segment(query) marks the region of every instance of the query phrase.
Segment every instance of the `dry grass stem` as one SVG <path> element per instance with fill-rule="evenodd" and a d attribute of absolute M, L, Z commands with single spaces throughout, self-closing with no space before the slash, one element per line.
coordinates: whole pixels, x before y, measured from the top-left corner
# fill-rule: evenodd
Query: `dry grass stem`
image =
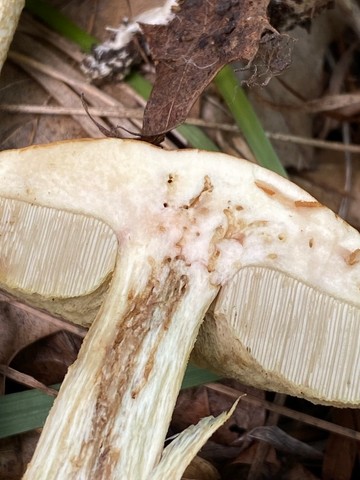
<path fill-rule="evenodd" d="M 267 136 L 272 139 L 280 141 L 310 146 L 323 149 L 346 152 L 356 153 L 360 153 L 360 146 L 354 144 L 329 141 L 286 134 L 271 132 L 266 132 Z M 25 104 L 0 104 L 0 111 L 5 111 L 11 113 L 21 113 L 51 115 L 73 115 L 86 116 L 87 114 L 83 108 L 60 106 L 30 105 Z M 127 108 L 120 104 L 118 107 L 111 108 L 105 107 L 89 107 L 89 113 L 92 115 L 102 117 L 127 118 L 141 120 L 143 115 L 143 110 Z M 211 122 L 202 119 L 194 118 L 189 118 L 186 123 L 206 128 L 237 133 L 239 128 L 235 125 L 225 123 Z"/>
<path fill-rule="evenodd" d="M 360 432 L 355 430 L 337 425 L 301 412 L 299 412 L 283 406 L 251 396 L 230 387 L 220 384 L 210 383 L 205 386 L 211 389 L 222 393 L 236 399 L 243 395 L 242 401 L 259 405 L 261 405 L 267 410 L 299 421 L 327 431 L 347 437 L 360 442 Z"/>
<path fill-rule="evenodd" d="M 51 396 L 56 397 L 58 393 L 57 390 L 51 388 L 40 382 L 31 376 L 18 371 L 6 365 L 0 365 L 0 374 L 1 374 L 19 383 L 28 387 L 38 389 L 46 394 Z"/>

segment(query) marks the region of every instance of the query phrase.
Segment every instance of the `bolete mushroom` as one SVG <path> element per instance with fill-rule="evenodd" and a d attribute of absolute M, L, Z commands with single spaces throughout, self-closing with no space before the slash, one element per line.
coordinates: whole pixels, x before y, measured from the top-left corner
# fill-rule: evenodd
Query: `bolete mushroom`
<path fill-rule="evenodd" d="M 359 365 L 360 235 L 304 191 L 277 175 L 248 162 L 220 154 L 195 151 L 165 151 L 141 142 L 106 139 L 72 141 L 0 153 L 0 187 L 1 209 L 0 232 L 0 286 L 31 303 L 83 324 L 91 324 L 97 307 L 101 305 L 74 365 L 70 368 L 43 431 L 25 479 L 142 479 L 178 478 L 198 448 L 226 417 L 207 419 L 180 436 L 163 453 L 163 443 L 186 365 L 204 315 L 220 290 L 212 314 L 198 344 L 196 356 L 227 363 L 213 366 L 233 374 L 236 368 L 249 384 L 255 371 L 255 384 L 305 393 L 304 381 L 316 374 L 309 390 L 311 397 L 355 405 L 360 403 Z M 323 359 L 334 366 L 338 358 L 341 370 L 320 366 Z M 234 354 L 241 363 L 237 366 L 227 357 Z M 340 388 L 327 389 L 337 382 Z M 301 363 L 306 371 L 301 378 Z"/>
<path fill-rule="evenodd" d="M 17 26 L 20 15 L 25 4 L 25 0 L 2 0 L 0 3 L 0 73 L 7 56 L 8 50 Z"/>

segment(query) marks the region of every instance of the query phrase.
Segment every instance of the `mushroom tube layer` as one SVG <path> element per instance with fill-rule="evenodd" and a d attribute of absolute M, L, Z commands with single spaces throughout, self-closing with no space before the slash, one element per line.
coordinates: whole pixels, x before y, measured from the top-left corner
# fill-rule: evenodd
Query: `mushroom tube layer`
<path fill-rule="evenodd" d="M 169 465 L 179 465 L 179 455 L 184 457 L 178 476 L 217 422 L 205 421 L 163 456 L 163 443 L 188 359 L 198 335 L 194 358 L 229 376 L 271 389 L 285 391 L 317 401 L 347 405 L 360 405 L 360 393 L 358 352 L 360 292 L 360 234 L 292 182 L 248 162 L 220 154 L 195 151 L 165 151 L 141 142 L 106 139 L 73 141 L 0 153 L 0 287 L 32 304 L 91 327 L 75 363 L 70 369 L 48 419 L 25 478 L 38 479 L 124 478 L 131 479 L 169 478 Z"/>

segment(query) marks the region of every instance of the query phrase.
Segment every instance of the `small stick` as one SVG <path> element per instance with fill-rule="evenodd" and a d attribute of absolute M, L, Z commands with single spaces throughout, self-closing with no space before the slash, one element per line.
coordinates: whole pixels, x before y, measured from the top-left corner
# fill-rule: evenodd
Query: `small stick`
<path fill-rule="evenodd" d="M 278 413 L 289 418 L 291 418 L 327 431 L 347 437 L 355 440 L 360 441 L 360 432 L 344 427 L 332 423 L 312 416 L 304 413 L 295 411 L 289 408 L 279 405 L 277 405 L 271 402 L 259 399 L 250 395 L 245 395 L 241 401 L 261 405 L 267 410 Z M 210 383 L 205 386 L 214 390 L 225 394 L 235 399 L 244 393 L 237 390 L 220 384 Z"/>

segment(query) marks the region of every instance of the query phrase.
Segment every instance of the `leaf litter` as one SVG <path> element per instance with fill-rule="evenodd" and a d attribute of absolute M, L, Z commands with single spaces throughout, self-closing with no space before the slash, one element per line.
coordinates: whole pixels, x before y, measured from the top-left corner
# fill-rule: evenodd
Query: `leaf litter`
<path fill-rule="evenodd" d="M 267 17 L 268 0 L 258 2 L 233 0 L 210 0 L 206 2 L 199 0 L 185 0 L 180 6 L 173 20 L 167 25 L 141 25 L 156 67 L 156 76 L 153 91 L 145 109 L 142 133 L 145 137 L 154 137 L 167 132 L 185 120 L 194 102 L 223 66 L 240 59 L 249 67 L 260 50 L 264 51 L 262 62 L 266 58 L 268 69 L 277 73 L 285 68 L 289 63 L 288 55 L 284 56 L 280 52 L 283 47 L 283 37 L 271 26 Z M 255 64 L 252 82 L 258 77 Z M 275 46 L 277 51 L 273 56 L 268 54 L 273 51 Z"/>
<path fill-rule="evenodd" d="M 296 478 L 325 478 L 323 479 L 332 478 L 336 479 L 345 478 L 350 478 L 359 467 L 359 452 L 358 443 L 354 440 L 349 439 L 345 441 L 343 436 L 330 433 L 330 437 L 310 425 L 316 425 L 315 419 L 306 427 L 301 422 L 301 420 L 284 420 L 287 418 L 281 416 L 278 423 L 279 427 L 273 428 L 267 438 L 274 436 L 274 444 L 271 444 L 270 452 L 263 463 L 264 469 L 257 472 L 260 476 L 266 473 L 271 475 L 270 478 L 281 473 L 281 478 L 288 478 L 292 480 Z M 249 470 L 259 454 L 257 452 L 259 441 L 250 440 L 251 430 L 254 435 L 254 428 L 267 428 L 264 421 L 266 400 L 259 400 L 264 403 L 258 407 L 253 407 L 253 412 L 257 412 L 257 417 L 258 427 L 250 427 L 249 423 L 245 421 L 242 424 L 237 416 L 241 412 L 246 411 L 245 402 L 238 407 L 240 410 L 235 412 L 235 416 L 228 425 L 225 437 L 228 439 L 219 444 L 219 437 L 215 442 L 212 438 L 207 447 L 210 452 L 209 458 L 212 459 L 218 474 L 212 470 L 213 478 L 233 478 L 241 472 L 244 474 L 243 478 L 249 478 Z M 11 313 L 8 307 L 7 312 L 7 317 L 2 319 L 2 324 L 8 333 L 7 327 L 10 320 L 13 325 L 26 324 L 23 330 L 24 339 L 22 344 L 17 338 L 18 344 L 13 340 L 6 342 L 6 350 L 3 345 L 2 351 L 7 352 L 5 356 L 2 360 L 2 365 L 10 365 L 13 358 L 17 359 L 15 364 L 19 371 L 26 370 L 26 365 L 28 362 L 29 354 L 36 357 L 37 350 L 43 366 L 40 369 L 30 368 L 29 374 L 36 373 L 34 377 L 41 381 L 46 379 L 46 364 L 51 365 L 51 358 L 56 358 L 55 354 L 41 353 L 49 351 L 48 346 L 44 345 L 42 338 L 47 337 L 49 338 L 50 351 L 53 348 L 58 351 L 57 355 L 60 363 L 64 364 L 64 360 L 69 354 L 74 346 L 70 347 L 67 341 L 60 340 L 60 350 L 58 340 L 50 332 L 57 332 L 60 327 L 48 327 L 48 323 L 44 321 L 39 322 L 36 318 L 31 320 L 29 315 L 20 314 L 13 308 Z M 33 132 L 35 132 L 35 137 L 40 141 L 55 139 L 59 139 L 63 135 L 67 135 L 70 131 L 74 132 L 72 136 L 80 136 L 84 135 L 82 128 L 83 116 L 78 117 L 70 122 L 69 118 L 64 116 L 60 119 L 64 126 L 59 130 L 56 126 L 60 125 L 56 119 L 49 116 L 47 123 L 43 121 L 44 117 L 40 117 L 40 125 L 39 122 L 39 117 L 34 116 L 35 122 L 33 125 Z M 344 410 L 330 409 L 326 407 L 316 407 L 306 402 L 293 399 L 287 399 L 287 405 L 294 412 L 301 410 L 311 414 L 315 417 L 324 418 L 331 414 L 334 421 L 356 431 L 360 430 L 358 415 L 360 410 Z M 291 454 L 284 454 L 280 448 L 276 447 L 276 442 L 281 442 L 286 443 L 281 433 L 275 429 L 280 427 L 287 435 L 291 435 L 294 439 L 297 438 L 306 445 L 312 445 L 324 452 L 323 460 L 314 460 L 309 463 L 299 459 L 295 460 Z M 91 104 L 98 107 L 105 106 L 124 106 L 118 99 L 121 95 L 119 86 L 112 86 L 108 85 L 101 88 L 91 87 L 94 95 Z M 341 187 L 341 176 L 337 173 L 342 160 L 340 156 L 332 163 L 331 173 L 327 177 L 322 177 L 322 169 L 318 170 L 318 175 L 314 184 L 316 188 L 319 188 L 317 196 L 320 197 L 324 195 L 324 191 L 328 193 L 327 183 L 330 178 L 337 179 L 338 183 L 330 195 L 331 198 L 337 195 L 340 199 L 343 194 Z M 16 104 L 16 85 L 13 83 L 12 85 L 6 84 L 6 75 L 12 70 L 11 82 L 14 82 L 14 78 L 22 78 L 22 82 L 34 82 L 35 88 L 38 89 L 39 82 L 39 78 L 33 73 L 34 80 L 30 80 L 28 76 L 22 72 L 20 73 L 19 66 L 17 72 L 13 65 L 7 65 L 2 79 L 2 88 L 13 89 L 12 95 L 14 104 Z M 97 31 L 101 31 L 102 26 L 97 21 L 97 16 L 92 15 L 91 10 L 86 7 L 86 2 L 83 2 L 82 10 L 77 2 L 67 2 L 68 11 L 72 11 L 76 21 L 88 23 L 92 18 L 96 25 Z M 58 98 L 54 101 L 55 93 L 50 88 L 48 83 L 45 87 L 48 93 L 42 92 L 42 97 L 39 96 L 37 100 L 40 105 L 48 104 L 70 106 L 68 102 L 73 106 L 73 100 L 68 101 L 70 97 Z M 55 73 L 57 65 L 58 72 L 62 72 L 65 66 L 71 67 L 73 69 L 66 72 L 69 78 L 79 80 L 77 67 L 73 67 L 70 62 L 66 57 L 61 56 L 56 58 Z M 193 414 L 191 404 L 192 395 L 191 391 L 185 392 L 181 394 L 189 397 L 190 401 L 189 406 L 181 408 L 181 403 L 177 406 L 182 423 L 189 421 L 187 417 L 191 412 L 191 421 Z M 17 468 L 22 462 L 20 458 L 13 455 L 11 459 L 13 478 L 20 478 L 22 473 L 21 468 Z M 249 57 L 251 57 L 250 64 L 254 65 L 258 52 L 255 41 L 252 45 L 253 50 L 250 49 L 250 55 L 240 57 L 245 63 L 249 63 Z M 355 218 L 359 211 L 357 206 L 360 199 L 357 198 L 358 189 L 353 187 L 352 194 L 353 203 L 351 207 L 354 211 L 351 218 Z M 184 101 L 179 103 L 183 111 L 175 115 L 173 112 L 174 119 L 170 118 L 171 121 L 176 123 L 178 118 L 187 117 L 188 111 L 184 113 L 189 107 Z M 297 171 L 297 180 L 302 181 L 308 182 L 308 186 L 312 184 L 312 172 L 308 170 L 301 180 L 298 178 L 303 174 Z M 329 109 L 327 100 L 320 97 L 317 103 L 310 104 L 310 108 L 317 108 L 321 110 L 322 106 Z M 207 394 L 202 393 L 203 401 L 205 408 L 213 408 L 213 402 L 209 398 Z M 206 66 L 206 63 L 202 63 L 205 59 L 200 55 L 199 57 L 195 56 L 195 62 L 197 66 L 190 65 L 195 71 L 198 66 Z M 204 72 L 200 72 L 200 78 L 203 82 L 201 86 L 196 88 L 198 97 L 206 86 L 204 80 L 205 77 Z M 272 29 L 266 30 L 266 22 L 262 20 L 265 23 L 258 22 L 263 33 L 270 36 L 274 33 Z M 31 434 L 24 434 L 19 437 L 12 451 L 15 452 L 19 442 L 24 441 Z M 187 473 L 192 476 L 186 478 L 212 478 L 210 475 L 201 477 L 201 473 L 197 472 Z M 166 57 L 168 53 L 166 49 L 163 53 L 161 49 L 166 47 L 166 43 L 159 46 L 160 51 L 165 55 L 165 61 L 171 62 L 175 60 Z M 220 396 L 218 401 L 220 410 L 228 402 L 223 395 L 223 401 Z M 119 119 L 115 117 L 104 119 L 107 123 L 111 122 L 115 126 Z M 114 11 L 115 6 L 119 3 L 107 2 L 109 12 Z M 18 146 L 19 139 L 14 134 L 11 141 L 13 146 Z M 112 19 L 110 16 L 106 18 L 102 18 L 103 24 L 112 24 Z M 39 61 L 49 62 L 47 55 L 43 52 L 40 57 Z M 31 457 L 27 450 L 26 455 L 24 452 L 23 465 Z M 262 435 L 258 429 L 257 434 L 263 437 L 260 439 L 263 441 L 267 430 L 263 430 Z M 28 133 L 23 140 L 25 144 L 31 141 Z M 178 67 L 182 71 L 190 68 L 184 64 Z M 77 126 L 77 130 L 73 130 L 70 126 L 73 121 Z M 270 393 L 266 395 L 267 401 L 274 400 Z M 261 2 L 258 6 L 264 10 L 264 5 L 269 2 Z M 241 392 L 243 387 L 239 385 L 232 385 Z M 65 78 L 60 78 L 59 82 L 66 86 Z M 243 450 L 239 452 L 243 446 L 241 442 L 245 443 L 250 442 Z M 0 450 L 1 459 L 5 458 L 4 454 L 4 450 Z M 18 117 L 24 124 L 24 114 Z M 168 118 L 167 117 L 163 124 L 170 125 Z M 354 175 L 358 174 L 360 168 L 356 167 Z M 6 478 L 2 471 L 0 473 L 0 478 Z M 349 100 L 344 98 L 344 108 Z M 135 102 L 130 102 L 131 107 L 136 105 L 136 99 Z M 357 175 L 354 179 L 354 186 L 357 183 Z M 35 131 L 38 129 L 42 130 L 40 135 Z M 2 145 L 4 147 L 4 137 L 2 133 Z M 340 109 L 341 107 L 341 99 L 336 98 L 336 102 L 340 101 Z M 4 95 L 2 99 L 8 99 L 8 95 Z M 32 57 L 32 52 L 28 52 L 28 56 Z M 334 197 L 327 200 L 334 202 Z M 116 10 L 119 18 L 121 17 L 118 10 Z M 258 37 L 261 42 L 262 33 Z M 260 396 L 265 394 L 264 392 L 259 392 Z M 335 200 L 335 206 L 332 207 L 336 209 L 336 197 Z M 213 71 L 214 66 L 208 69 Z M 327 157 L 324 162 L 329 162 Z M 212 6 L 218 2 L 212 2 Z M 230 7 L 234 7 L 229 1 Z M 24 45 L 24 39 L 20 42 Z M 193 97 L 191 97 L 189 103 L 191 103 Z M 8 347 L 12 345 L 10 352 Z M 335 94 L 341 93 L 336 90 Z M 250 56 L 255 52 L 254 57 Z M 222 32 L 223 36 L 227 32 Z M 9 114 L 8 119 L 13 114 Z M 130 124 L 134 127 L 134 122 Z M 197 463 L 202 463 L 198 459 Z M 192 43 L 191 38 L 188 42 Z M 16 477 L 15 470 L 18 472 Z M 228 10 L 231 14 L 231 8 Z M 12 126 L 8 132 L 11 132 Z M 19 318 L 14 321 L 15 317 Z M 205 17 L 201 17 L 204 21 Z M 156 42 L 156 38 L 152 43 Z M 193 54 L 190 58 L 194 58 Z M 21 65 L 20 61 L 17 65 Z M 29 98 L 25 96 L 25 100 Z M 137 126 L 141 125 L 137 122 Z M 28 443 L 32 443 L 33 439 Z M 42 43 L 45 43 L 43 38 Z M 351 115 L 349 118 L 351 122 Z"/>

